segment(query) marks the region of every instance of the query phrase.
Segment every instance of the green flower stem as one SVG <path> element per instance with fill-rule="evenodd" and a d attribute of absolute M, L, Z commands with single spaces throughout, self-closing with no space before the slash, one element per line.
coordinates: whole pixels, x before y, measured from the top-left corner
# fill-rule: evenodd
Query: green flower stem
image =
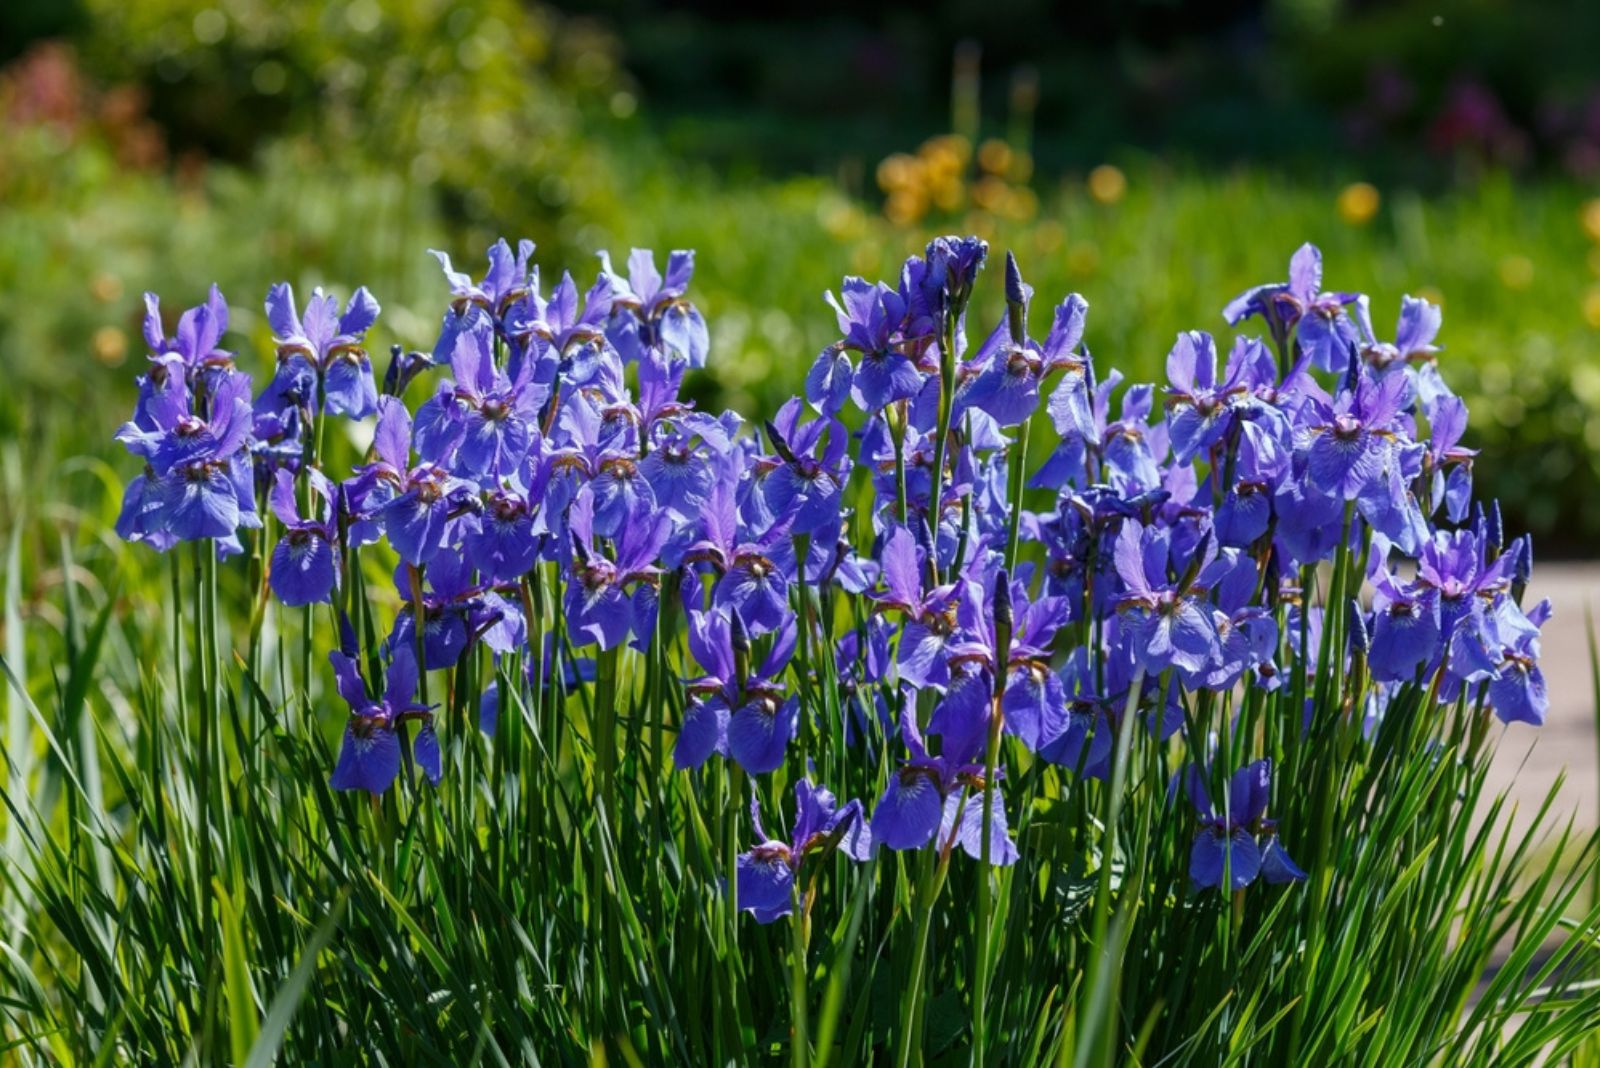
<path fill-rule="evenodd" d="M 810 895 L 801 892 L 798 874 L 792 887 L 793 909 L 791 920 L 791 1009 L 792 1013 L 791 1064 L 796 1068 L 807 1068 L 810 1056 L 807 1005 L 807 958 L 809 939 L 809 921 Z"/>
<path fill-rule="evenodd" d="M 1145 678 L 1145 670 L 1140 666 L 1133 677 L 1118 730 L 1110 779 L 1106 786 L 1103 822 L 1104 836 L 1094 908 L 1092 935 L 1089 941 L 1092 956 L 1083 995 L 1094 1001 L 1102 1011 L 1087 1021 L 1088 1041 L 1080 1045 L 1080 1049 L 1097 1049 L 1102 1051 L 1096 1061 L 1111 1063 L 1111 1051 L 1117 1031 L 1118 997 L 1114 988 L 1117 964 L 1107 944 L 1111 913 L 1112 871 L 1118 846 L 1118 828 L 1122 807 L 1135 721 Z M 1163 691 L 1170 676 L 1170 669 L 1163 673 Z"/>
<path fill-rule="evenodd" d="M 940 351 L 940 389 L 928 514 L 929 526 L 936 544 L 942 509 L 944 470 L 952 410 L 955 381 L 955 342 L 956 318 L 954 313 L 946 312 Z M 944 577 L 935 560 L 934 567 L 938 580 L 942 582 Z"/>
<path fill-rule="evenodd" d="M 1031 417 L 1019 426 L 1017 437 L 1013 444 L 1014 455 L 1008 473 L 1008 498 L 1010 502 L 1005 558 L 1008 571 L 1015 571 L 1019 549 L 1020 523 L 1026 480 L 1026 473 Z"/>
<path fill-rule="evenodd" d="M 991 924 L 991 898 L 994 875 L 991 857 L 991 841 L 993 818 L 992 804 L 1003 719 L 1002 709 L 1006 664 L 997 666 L 997 682 L 992 700 L 991 715 L 987 743 L 982 801 L 982 838 L 977 890 L 977 958 L 972 1011 L 973 1042 L 971 1063 L 975 1066 L 985 1064 L 987 1050 L 987 1001 L 992 967 Z"/>
<path fill-rule="evenodd" d="M 952 849 L 967 798 L 965 787 L 963 794 L 955 815 L 949 840 L 939 843 L 936 853 L 925 849 L 920 851 L 924 867 L 916 892 L 918 914 L 914 936 L 912 964 L 902 1012 L 900 1032 L 895 1063 L 899 1068 L 907 1068 L 912 1062 L 912 1050 L 921 1048 L 922 990 L 926 970 L 929 935 L 935 907 L 947 878 Z"/>

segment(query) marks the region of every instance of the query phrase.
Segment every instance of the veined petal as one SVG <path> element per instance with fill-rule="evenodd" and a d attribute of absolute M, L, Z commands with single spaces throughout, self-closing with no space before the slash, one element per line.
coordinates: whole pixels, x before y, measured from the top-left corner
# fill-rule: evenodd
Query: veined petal
<path fill-rule="evenodd" d="M 889 784 L 874 809 L 871 825 L 872 839 L 890 849 L 901 850 L 920 848 L 928 843 L 939 828 L 943 806 L 939 791 L 925 775 L 902 771 L 891 775 Z"/>
<path fill-rule="evenodd" d="M 330 786 L 335 789 L 346 790 L 362 789 L 379 796 L 392 785 L 398 775 L 401 761 L 400 744 L 393 730 L 380 726 L 372 728 L 365 736 L 358 734 L 352 725 L 347 725 L 338 762 L 330 779 Z"/>

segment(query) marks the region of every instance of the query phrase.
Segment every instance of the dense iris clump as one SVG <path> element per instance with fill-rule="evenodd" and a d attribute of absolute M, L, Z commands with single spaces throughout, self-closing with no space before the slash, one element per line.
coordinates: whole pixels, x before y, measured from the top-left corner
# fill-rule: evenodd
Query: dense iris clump
<path fill-rule="evenodd" d="M 1041 319 L 1015 260 L 1006 258 L 1004 308 L 983 322 L 970 302 L 989 249 L 978 238 L 938 238 L 888 282 L 849 277 L 829 300 L 840 332 L 806 374 L 804 392 L 761 421 L 701 410 L 680 395 L 685 375 L 706 365 L 712 336 L 688 294 L 694 255 L 632 252 L 623 275 L 606 259 L 586 292 L 567 274 L 546 292 L 528 242 L 494 245 L 482 280 L 442 263 L 451 289 L 433 354 L 395 352 L 380 387 L 363 342 L 380 309 L 364 288 L 344 306 L 318 290 L 300 313 L 286 284 L 267 296 L 277 363 L 262 393 L 220 345 L 228 310 L 216 290 L 166 338 L 152 296 L 137 411 L 118 436 L 146 465 L 128 488 L 118 533 L 161 549 L 209 539 L 220 556 L 243 551 L 242 531 L 258 531 L 266 586 L 284 606 L 326 606 L 338 691 L 351 710 L 331 785 L 381 795 L 419 768 L 430 783 L 447 774 L 427 674 L 488 662 L 494 671 L 455 671 L 492 734 L 511 695 L 591 690 L 600 730 L 615 698 L 619 654 L 675 668 L 677 694 L 650 694 L 669 728 L 676 773 L 708 778 L 719 764 L 796 787 L 793 832 L 767 835 L 753 789 L 755 845 L 735 858 L 727 892 L 760 922 L 808 917 L 826 853 L 866 862 L 886 851 L 932 851 L 921 906 L 931 911 L 957 848 L 984 866 L 1014 865 L 1030 846 L 1011 832 L 1039 800 L 1042 776 L 1121 789 L 1135 748 L 1152 756 L 1185 842 L 1191 894 L 1303 883 L 1325 862 L 1326 830 L 1276 819 L 1311 738 L 1334 719 L 1371 738 L 1391 715 L 1456 709 L 1539 725 L 1549 708 L 1538 655 L 1548 604 L 1523 610 L 1532 547 L 1502 533 L 1496 508 L 1473 507 L 1466 411 L 1436 367 L 1438 308 L 1407 296 L 1394 342 L 1375 337 L 1367 296 L 1323 290 L 1320 254 L 1308 244 L 1293 255 L 1287 282 L 1257 286 L 1227 305 L 1226 322 L 1265 336 L 1180 333 L 1168 355 L 1166 383 L 1126 385 L 1088 352 L 1089 302 L 1071 293 Z M 372 419 L 371 448 L 347 475 L 325 464 L 327 422 Z M 594 791 L 610 813 L 614 733 L 599 733 Z M 368 590 L 362 562 L 393 572 L 392 598 Z M 818 753 L 844 782 L 813 781 Z M 1109 881 L 1114 837 L 1097 860 Z"/>

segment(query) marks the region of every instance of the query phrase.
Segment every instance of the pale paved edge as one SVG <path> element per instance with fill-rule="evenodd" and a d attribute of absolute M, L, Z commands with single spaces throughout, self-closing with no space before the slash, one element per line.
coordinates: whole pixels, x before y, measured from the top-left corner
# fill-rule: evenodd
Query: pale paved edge
<path fill-rule="evenodd" d="M 1529 609 L 1542 598 L 1549 598 L 1555 613 L 1541 634 L 1541 662 L 1551 702 L 1546 723 L 1537 729 L 1520 723 L 1492 732 L 1497 748 L 1490 775 L 1490 794 L 1507 789 L 1524 817 L 1537 809 L 1557 775 L 1565 768 L 1568 779 L 1552 811 L 1557 814 L 1576 813 L 1579 828 L 1600 827 L 1600 770 L 1597 766 L 1594 706 L 1585 623 L 1586 604 L 1600 620 L 1600 563 L 1560 563 L 1537 563 L 1523 605 Z"/>

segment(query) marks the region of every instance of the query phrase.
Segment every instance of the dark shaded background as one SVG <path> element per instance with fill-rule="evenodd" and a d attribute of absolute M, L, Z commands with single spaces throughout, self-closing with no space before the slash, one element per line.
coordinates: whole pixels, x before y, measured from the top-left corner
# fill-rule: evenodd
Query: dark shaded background
<path fill-rule="evenodd" d="M 557 1 L 556 8 L 603 21 L 622 43 L 622 58 L 673 150 L 717 163 L 782 171 L 826 170 L 851 157 L 874 157 L 948 128 L 951 58 L 963 42 L 981 42 L 985 114 L 1004 114 L 1010 79 L 1021 69 L 1037 72 L 1039 96 L 1036 157 L 1042 170 L 1084 167 L 1129 147 L 1209 165 L 1251 159 L 1302 171 L 1327 167 L 1330 157 L 1358 153 L 1373 175 L 1439 184 L 1464 166 L 1561 167 L 1588 178 L 1600 173 L 1600 98 L 1596 91 L 1600 4 L 1582 2 L 1353 3 L 1324 0 L 1187 4 L 1157 0 L 1059 5 L 1026 0 L 862 3 L 820 0 L 796 16 L 718 0 L 659 5 L 640 0 Z"/>

